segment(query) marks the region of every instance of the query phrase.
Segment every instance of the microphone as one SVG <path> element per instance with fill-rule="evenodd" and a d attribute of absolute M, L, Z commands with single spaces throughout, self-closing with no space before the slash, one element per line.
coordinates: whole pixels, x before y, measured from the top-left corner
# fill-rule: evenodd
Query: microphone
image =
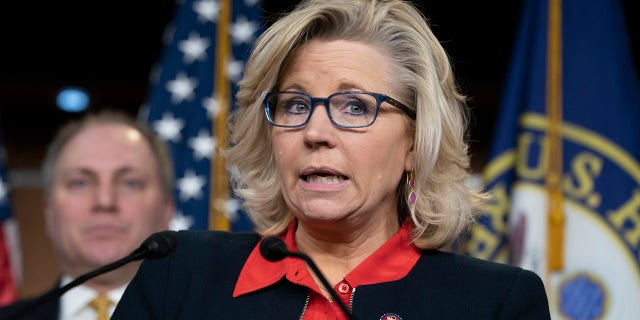
<path fill-rule="evenodd" d="M 303 253 L 290 251 L 284 241 L 279 237 L 273 236 L 269 236 L 262 239 L 260 246 L 260 254 L 267 260 L 273 262 L 279 261 L 288 256 L 291 257 L 303 259 L 312 270 L 312 271 L 321 282 L 324 287 L 331 295 L 347 318 L 351 320 L 355 320 L 355 317 L 345 305 L 316 265 L 310 257 Z"/>
<path fill-rule="evenodd" d="M 154 259 L 166 256 L 174 251 L 177 245 L 177 232 L 168 230 L 154 233 L 143 242 L 139 248 L 135 250 L 130 254 L 116 261 L 85 274 L 78 277 L 64 286 L 55 288 L 44 293 L 28 303 L 17 309 L 5 319 L 8 320 L 19 319 L 27 314 L 41 305 L 59 297 L 66 292 L 90 279 L 118 268 L 133 261 L 145 259 Z"/>

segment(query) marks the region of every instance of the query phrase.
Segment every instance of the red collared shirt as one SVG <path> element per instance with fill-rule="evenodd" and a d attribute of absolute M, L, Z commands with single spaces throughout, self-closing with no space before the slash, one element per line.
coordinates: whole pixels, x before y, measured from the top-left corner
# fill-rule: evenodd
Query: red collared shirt
<path fill-rule="evenodd" d="M 303 320 L 346 319 L 337 304 L 333 303 L 323 296 L 303 260 L 289 257 L 277 262 L 271 262 L 263 258 L 259 252 L 259 243 L 248 258 L 239 276 L 233 295 L 235 297 L 267 287 L 275 283 L 283 277 L 293 283 L 309 288 L 310 296 Z M 393 281 L 400 279 L 406 276 L 416 263 L 420 255 L 419 250 L 410 243 L 410 229 L 406 221 L 396 234 L 359 265 L 350 272 L 339 282 L 333 288 L 345 305 L 349 308 L 351 295 L 357 286 Z M 294 234 L 296 227 L 296 220 L 289 227 L 284 239 L 289 249 L 296 252 L 297 250 Z"/>

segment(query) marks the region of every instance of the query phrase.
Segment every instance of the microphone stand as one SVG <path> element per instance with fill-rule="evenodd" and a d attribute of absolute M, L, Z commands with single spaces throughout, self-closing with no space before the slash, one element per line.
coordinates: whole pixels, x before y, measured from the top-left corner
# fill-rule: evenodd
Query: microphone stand
<path fill-rule="evenodd" d="M 146 255 L 146 252 L 138 251 L 121 259 L 78 277 L 72 281 L 61 287 L 55 288 L 46 292 L 46 293 L 33 300 L 28 304 L 17 310 L 6 319 L 7 320 L 19 319 L 31 311 L 34 306 L 39 306 L 59 297 L 69 290 L 77 286 L 94 277 L 113 270 L 130 262 L 140 259 Z"/>
<path fill-rule="evenodd" d="M 348 309 L 334 290 L 312 259 L 307 255 L 303 253 L 288 250 L 287 246 L 283 240 L 276 236 L 270 236 L 263 238 L 260 244 L 260 253 L 266 260 L 274 262 L 282 260 L 284 257 L 288 256 L 302 259 L 310 267 L 312 271 L 321 282 L 324 287 L 329 293 L 331 297 L 338 305 L 345 316 L 350 320 L 355 320 L 355 316 Z"/>
<path fill-rule="evenodd" d="M 145 240 L 141 246 L 130 254 L 116 261 L 89 272 L 78 277 L 64 286 L 52 289 L 32 300 L 28 303 L 12 311 L 5 320 L 15 320 L 19 319 L 38 307 L 54 299 L 59 298 L 62 294 L 92 278 L 120 267 L 133 261 L 140 260 L 146 258 L 158 258 L 166 255 L 170 253 L 175 249 L 176 243 L 176 235 L 175 231 L 162 231 L 153 234 Z"/>
<path fill-rule="evenodd" d="M 334 301 L 336 302 L 344 314 L 351 320 L 355 320 L 355 318 L 348 308 L 345 305 L 332 287 L 316 265 L 313 261 L 308 255 L 297 252 L 292 251 L 288 251 L 287 255 L 303 259 L 306 263 L 318 277 L 322 284 L 329 293 Z"/>

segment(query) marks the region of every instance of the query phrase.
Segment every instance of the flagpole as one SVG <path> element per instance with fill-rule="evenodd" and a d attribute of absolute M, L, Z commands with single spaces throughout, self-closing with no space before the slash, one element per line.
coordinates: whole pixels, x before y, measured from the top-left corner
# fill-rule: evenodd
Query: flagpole
<path fill-rule="evenodd" d="M 221 0 L 216 39 L 216 53 L 214 87 L 214 96 L 219 104 L 219 113 L 213 124 L 212 132 L 215 132 L 218 149 L 222 149 L 226 148 L 228 144 L 227 133 L 227 120 L 231 102 L 230 91 L 230 86 L 227 75 L 226 69 L 230 48 L 229 28 L 231 12 L 231 0 Z M 217 155 L 213 158 L 210 178 L 211 192 L 209 204 L 209 229 L 214 230 L 230 230 L 230 224 L 225 215 L 225 210 L 226 204 L 229 198 L 229 187 L 226 166 L 224 158 L 220 156 L 220 152 L 216 152 Z"/>
<path fill-rule="evenodd" d="M 562 180 L 563 165 L 562 152 L 562 137 L 561 130 L 563 121 L 562 116 L 562 0 L 549 0 L 548 16 L 547 61 L 546 84 L 546 106 L 547 120 L 546 133 L 548 149 L 546 153 L 548 169 L 545 179 L 547 194 L 548 227 L 547 246 L 547 274 L 545 278 L 549 279 L 551 272 L 561 270 L 563 266 L 564 218 L 562 208 L 563 201 Z"/>

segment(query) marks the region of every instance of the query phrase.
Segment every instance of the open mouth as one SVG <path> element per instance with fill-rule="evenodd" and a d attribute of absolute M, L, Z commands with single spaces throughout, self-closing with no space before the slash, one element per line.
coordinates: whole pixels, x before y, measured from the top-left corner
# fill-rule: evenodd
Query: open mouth
<path fill-rule="evenodd" d="M 324 184 L 337 184 L 349 179 L 348 177 L 342 175 L 338 175 L 327 173 L 316 172 L 316 173 L 301 176 L 305 182 L 311 183 Z"/>

